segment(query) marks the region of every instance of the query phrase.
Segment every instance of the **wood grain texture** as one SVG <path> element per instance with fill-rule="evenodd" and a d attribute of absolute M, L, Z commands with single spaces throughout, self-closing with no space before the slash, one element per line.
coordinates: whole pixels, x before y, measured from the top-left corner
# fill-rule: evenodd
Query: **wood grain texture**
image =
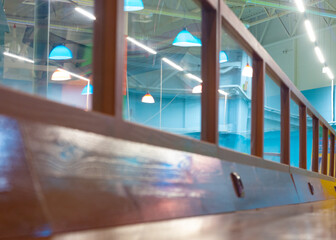
<path fill-rule="evenodd" d="M 263 157 L 264 151 L 264 99 L 265 77 L 265 65 L 264 61 L 260 60 L 259 58 L 255 57 L 253 60 L 253 67 L 252 92 L 251 115 L 251 154 L 258 157 Z"/>
<path fill-rule="evenodd" d="M 290 91 L 286 85 L 282 84 L 281 87 L 281 163 L 288 165 L 290 165 Z"/>
<path fill-rule="evenodd" d="M 329 132 L 327 127 L 323 125 L 323 133 L 322 150 L 322 174 L 327 175 L 328 167 L 328 142 L 329 144 L 328 138 Z"/>
<path fill-rule="evenodd" d="M 334 157 L 335 153 L 335 137 L 332 133 L 330 136 L 330 167 L 329 176 L 334 177 L 335 175 L 335 155 Z"/>
<path fill-rule="evenodd" d="M 312 117 L 313 125 L 313 139 L 312 160 L 312 171 L 317 172 L 319 171 L 318 166 L 319 148 L 319 119 L 314 116 Z"/>
<path fill-rule="evenodd" d="M 299 147 L 300 145 L 299 162 L 299 167 L 305 169 L 307 169 L 307 111 L 305 106 L 304 105 L 300 105 L 299 108 L 299 121 L 300 127 L 300 142 Z"/>
<path fill-rule="evenodd" d="M 93 73 L 94 79 L 93 84 L 94 88 L 93 103 L 93 110 L 106 114 L 114 116 L 118 118 L 122 118 L 123 97 L 124 61 L 124 43 L 125 39 L 124 26 L 124 0 L 117 0 L 113 1 L 95 1 L 95 11 L 97 18 L 95 22 L 94 47 Z"/>
<path fill-rule="evenodd" d="M 218 19 L 217 11 L 210 6 L 203 4 L 202 13 L 202 76 L 203 82 L 201 102 L 202 104 L 201 110 L 202 114 L 202 121 L 201 140 L 218 145 L 218 113 L 219 99 L 218 95 L 219 83 L 219 66 L 220 36 L 220 30 L 221 32 L 219 17 Z"/>

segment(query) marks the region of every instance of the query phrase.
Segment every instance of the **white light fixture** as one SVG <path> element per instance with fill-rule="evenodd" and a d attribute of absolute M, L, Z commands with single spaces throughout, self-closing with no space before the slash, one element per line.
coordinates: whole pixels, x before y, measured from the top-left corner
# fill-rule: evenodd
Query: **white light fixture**
<path fill-rule="evenodd" d="M 304 23 L 305 25 L 306 30 L 308 34 L 309 38 L 311 42 L 315 42 L 316 41 L 316 37 L 314 32 L 313 29 L 311 22 L 307 19 L 306 19 Z"/>
<path fill-rule="evenodd" d="M 81 14 L 92 20 L 96 20 L 96 17 L 91 13 L 79 7 L 76 7 L 75 10 Z"/>
<path fill-rule="evenodd" d="M 148 92 L 142 97 L 142 101 L 143 103 L 147 103 L 151 104 L 155 103 L 155 101 L 152 95 Z"/>
<path fill-rule="evenodd" d="M 184 69 L 170 60 L 166 58 L 162 58 L 162 60 L 174 68 L 179 71 L 183 71 Z"/>
<path fill-rule="evenodd" d="M 334 76 L 329 67 L 326 67 L 326 73 L 328 77 L 332 80 L 334 79 Z"/>
<path fill-rule="evenodd" d="M 190 73 L 187 73 L 186 76 L 189 77 L 189 78 L 199 82 L 200 83 L 204 82 L 202 80 L 202 79 Z"/>
<path fill-rule="evenodd" d="M 201 84 L 196 86 L 192 89 L 192 93 L 197 94 L 202 93 L 202 85 Z"/>
<path fill-rule="evenodd" d="M 127 40 L 131 42 L 137 46 L 145 50 L 150 53 L 155 55 L 156 54 L 158 53 L 154 50 L 141 43 L 133 38 L 129 37 L 127 37 Z"/>
<path fill-rule="evenodd" d="M 305 12 L 305 8 L 304 5 L 303 0 L 295 0 L 295 2 L 299 11 L 301 12 Z"/>
<path fill-rule="evenodd" d="M 54 81 L 64 81 L 71 80 L 71 75 L 67 72 L 60 69 L 57 69 L 52 75 L 51 80 Z"/>
<path fill-rule="evenodd" d="M 24 57 L 9 53 L 10 52 L 4 52 L 3 54 L 6 56 L 13 58 L 17 58 L 16 59 L 31 63 L 34 63 L 34 61 L 30 59 Z"/>
<path fill-rule="evenodd" d="M 60 68 L 57 70 L 62 71 L 66 73 L 70 74 L 70 75 L 85 81 L 90 82 L 90 79 L 86 78 L 74 73 L 68 71 Z"/>
<path fill-rule="evenodd" d="M 243 76 L 251 78 L 253 77 L 253 69 L 248 63 L 243 69 L 242 74 Z"/>
<path fill-rule="evenodd" d="M 317 45 L 315 48 L 315 52 L 320 62 L 323 64 L 325 63 L 325 59 L 319 47 Z"/>
<path fill-rule="evenodd" d="M 322 73 L 327 73 L 327 69 L 329 68 L 324 66 L 322 69 Z"/>

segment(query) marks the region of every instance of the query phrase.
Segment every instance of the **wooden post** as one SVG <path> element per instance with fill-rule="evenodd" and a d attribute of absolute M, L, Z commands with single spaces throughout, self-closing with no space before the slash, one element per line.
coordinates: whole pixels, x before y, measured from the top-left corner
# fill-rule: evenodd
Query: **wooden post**
<path fill-rule="evenodd" d="M 330 137 L 330 166 L 329 176 L 334 177 L 335 175 L 335 160 L 334 156 L 335 150 L 335 135 L 333 134 L 331 134 Z"/>
<path fill-rule="evenodd" d="M 253 67 L 252 92 L 251 118 L 251 154 L 259 157 L 263 157 L 264 139 L 264 96 L 265 74 L 265 63 L 260 59 L 255 57 L 253 60 Z"/>
<path fill-rule="evenodd" d="M 319 120 L 314 115 L 313 117 L 313 148 L 312 153 L 313 157 L 312 160 L 312 171 L 317 172 L 318 172 L 318 163 L 319 145 Z"/>
<path fill-rule="evenodd" d="M 221 20 L 219 12 L 210 5 L 203 4 L 202 7 L 202 77 L 203 81 L 202 92 L 202 123 L 201 140 L 218 145 L 218 103 L 219 75 L 219 59 L 221 32 Z"/>
<path fill-rule="evenodd" d="M 290 93 L 289 89 L 286 85 L 282 84 L 281 87 L 281 163 L 285 164 L 290 165 Z"/>
<path fill-rule="evenodd" d="M 93 110 L 120 118 L 122 118 L 123 91 L 124 61 L 124 42 L 125 38 L 124 33 L 124 0 L 116 0 L 112 1 L 108 0 L 103 0 L 101 1 L 95 1 L 95 16 L 96 14 L 94 41 L 94 50 L 93 73 L 94 78 L 93 83 L 94 88 L 93 103 Z"/>
<path fill-rule="evenodd" d="M 329 132 L 327 127 L 323 125 L 323 135 L 322 152 L 322 174 L 327 175 L 328 163 L 328 132 Z"/>
<path fill-rule="evenodd" d="M 307 169 L 307 111 L 306 106 L 302 105 L 300 105 L 300 117 L 299 115 L 300 121 L 300 160 L 299 164 L 300 168 Z"/>

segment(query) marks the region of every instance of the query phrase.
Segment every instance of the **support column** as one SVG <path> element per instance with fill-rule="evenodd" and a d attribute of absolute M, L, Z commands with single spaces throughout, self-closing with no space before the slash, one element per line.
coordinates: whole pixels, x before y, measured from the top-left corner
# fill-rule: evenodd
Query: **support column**
<path fill-rule="evenodd" d="M 262 158 L 264 150 L 264 97 L 265 75 L 265 65 L 264 61 L 255 57 L 253 60 L 253 68 L 252 91 L 252 95 L 251 118 L 251 154 Z"/>
<path fill-rule="evenodd" d="M 49 0 L 35 0 L 35 13 L 34 36 L 34 74 L 33 91 L 34 93 L 43 97 L 47 97 L 48 82 L 47 75 L 47 70 L 41 71 L 41 66 L 46 66 L 46 68 L 48 64 L 49 46 L 48 34 L 49 36 Z"/>
<path fill-rule="evenodd" d="M 300 107 L 299 118 L 301 119 L 299 120 L 300 124 L 300 156 L 299 154 L 300 158 L 299 167 L 305 169 L 307 169 L 307 111 L 306 106 L 302 105 Z"/>
<path fill-rule="evenodd" d="M 334 156 L 335 150 L 335 137 L 332 133 L 330 136 L 330 165 L 330 167 L 329 176 L 334 177 L 335 175 L 335 160 Z"/>
<path fill-rule="evenodd" d="M 120 119 L 122 118 L 123 100 L 123 83 L 125 67 L 124 56 L 125 29 L 124 26 L 124 0 L 100 0 L 95 2 L 95 14 L 96 18 L 95 25 L 94 47 L 95 49 L 94 54 L 93 69 L 94 81 L 93 110 L 96 111 L 113 116 Z"/>
<path fill-rule="evenodd" d="M 281 163 L 288 165 L 290 165 L 290 92 L 288 87 L 283 84 L 281 86 Z"/>
<path fill-rule="evenodd" d="M 211 5 L 207 6 L 205 2 L 202 6 L 202 80 L 203 78 L 202 97 L 201 101 L 202 103 L 202 119 L 201 140 L 218 145 L 218 104 L 219 98 L 218 94 L 219 84 L 219 59 L 221 32 L 221 21 L 220 14 Z"/>
<path fill-rule="evenodd" d="M 328 133 L 329 131 L 327 127 L 325 126 L 323 126 L 323 135 L 322 152 L 322 174 L 327 175 L 328 165 Z"/>
<path fill-rule="evenodd" d="M 312 156 L 313 154 L 312 161 L 312 171 L 317 172 L 318 172 L 318 163 L 319 145 L 319 120 L 314 115 L 313 117 L 313 145 Z"/>

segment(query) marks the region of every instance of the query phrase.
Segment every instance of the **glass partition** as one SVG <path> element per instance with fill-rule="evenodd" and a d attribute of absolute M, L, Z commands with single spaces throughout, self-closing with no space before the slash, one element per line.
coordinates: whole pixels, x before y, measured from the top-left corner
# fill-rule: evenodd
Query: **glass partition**
<path fill-rule="evenodd" d="M 299 167 L 299 163 L 300 143 L 300 133 L 299 128 L 300 130 L 299 113 L 299 108 L 298 104 L 291 99 L 290 102 L 290 165 L 292 166 Z"/>
<path fill-rule="evenodd" d="M 280 162 L 281 144 L 281 98 L 280 87 L 267 75 L 265 76 L 265 80 L 264 105 L 265 103 L 264 112 L 264 158 L 271 161 Z"/>
<path fill-rule="evenodd" d="M 323 126 L 319 125 L 319 147 L 318 162 L 318 172 L 321 173 L 322 171 L 322 160 L 323 144 Z"/>
<path fill-rule="evenodd" d="M 313 132 L 312 119 L 308 114 L 307 116 L 307 170 L 312 170 L 312 158 L 313 140 Z"/>
<path fill-rule="evenodd" d="M 224 29 L 222 29 L 222 35 L 221 50 L 219 54 L 220 68 L 219 97 L 219 145 L 228 148 L 245 153 L 250 153 L 251 125 L 251 97 L 252 75 L 252 59 L 238 44 L 235 40 L 230 37 Z"/>
<path fill-rule="evenodd" d="M 142 5 L 137 8 L 125 8 L 126 22 L 125 35 L 127 63 L 125 67 L 127 71 L 124 81 L 124 102 L 123 115 L 126 120 L 171 132 L 200 139 L 201 119 L 201 94 L 202 90 L 201 67 L 201 9 L 198 1 L 188 0 L 183 1 L 175 0 L 162 2 L 158 0 L 144 0 Z"/>
<path fill-rule="evenodd" d="M 92 89 L 91 85 L 92 77 L 92 70 L 93 24 L 95 17 L 93 16 L 94 0 L 88 1 L 73 1 L 67 0 L 63 1 L 41 0 L 12 0 L 0 2 L 0 16 L 1 20 L 0 43 L 0 84 L 17 90 L 36 95 L 69 105 L 90 110 Z"/>

